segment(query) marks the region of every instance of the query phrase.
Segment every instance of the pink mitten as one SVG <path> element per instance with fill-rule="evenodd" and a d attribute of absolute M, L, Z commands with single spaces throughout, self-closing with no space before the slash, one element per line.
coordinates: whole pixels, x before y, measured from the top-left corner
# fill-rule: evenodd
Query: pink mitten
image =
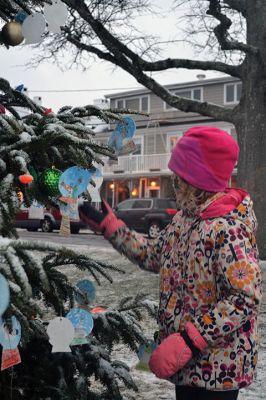
<path fill-rule="evenodd" d="M 196 328 L 190 321 L 185 326 L 185 330 L 180 333 L 175 333 L 164 339 L 160 345 L 155 349 L 150 358 L 149 365 L 150 369 L 158 378 L 165 379 L 169 378 L 185 366 L 193 356 L 196 356 L 207 347 L 207 343 Z"/>
<path fill-rule="evenodd" d="M 79 214 L 81 219 L 94 231 L 103 233 L 105 238 L 107 239 L 117 230 L 126 224 L 121 220 L 117 219 L 111 208 L 106 201 L 103 200 L 101 204 L 102 212 L 97 210 L 89 204 L 90 203 L 85 202 L 79 206 Z"/>

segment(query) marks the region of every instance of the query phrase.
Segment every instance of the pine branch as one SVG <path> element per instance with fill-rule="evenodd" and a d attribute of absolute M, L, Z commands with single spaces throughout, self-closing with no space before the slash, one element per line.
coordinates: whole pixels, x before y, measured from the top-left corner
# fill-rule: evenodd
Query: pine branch
<path fill-rule="evenodd" d="M 34 199 L 42 199 L 44 203 L 55 201 L 44 194 L 39 186 L 38 176 L 47 168 L 56 163 L 56 168 L 64 169 L 75 164 L 91 168 L 93 160 L 103 164 L 102 155 L 114 157 L 110 147 L 100 145 L 94 139 L 94 132 L 86 126 L 89 117 L 94 115 L 106 122 L 121 121 L 125 110 L 100 110 L 93 106 L 71 108 L 66 106 L 56 114 L 43 115 L 44 109 L 11 88 L 7 81 L 0 79 L 1 100 L 8 110 L 18 106 L 28 109 L 29 114 L 22 118 L 17 118 L 16 113 L 0 115 L 0 231 L 3 237 L 0 238 L 0 272 L 8 281 L 10 289 L 10 305 L 2 317 L 8 322 L 11 316 L 15 315 L 22 325 L 23 335 L 20 348 L 23 368 L 16 366 L 13 378 L 13 388 L 10 388 L 10 369 L 0 374 L 0 397 L 4 400 L 10 397 L 11 390 L 13 398 L 37 400 L 41 398 L 53 398 L 53 400 L 80 400 L 85 398 L 99 400 L 123 399 L 120 391 L 121 383 L 133 390 L 138 390 L 131 377 L 127 366 L 111 359 L 111 352 L 115 343 L 123 342 L 130 348 L 136 351 L 138 343 L 145 341 L 140 323 L 146 299 L 140 295 L 135 299 L 128 299 L 122 302 L 121 310 L 110 308 L 102 314 L 94 315 L 95 327 L 87 345 L 79 346 L 72 349 L 72 353 L 64 354 L 52 354 L 45 328 L 48 322 L 39 320 L 42 315 L 49 319 L 54 315 L 65 315 L 75 304 L 75 293 L 81 293 L 74 283 L 70 282 L 64 271 L 67 266 L 87 272 L 100 286 L 102 278 L 113 282 L 112 271 L 123 273 L 119 268 L 110 263 L 92 259 L 87 256 L 52 243 L 34 242 L 10 238 L 17 235 L 13 227 L 13 221 L 19 207 L 18 191 L 22 191 L 24 204 L 28 207 Z M 28 187 L 20 184 L 18 176 L 23 173 L 27 173 L 29 169 L 36 173 L 35 182 Z M 96 379 L 101 383 L 95 388 L 93 383 Z"/>

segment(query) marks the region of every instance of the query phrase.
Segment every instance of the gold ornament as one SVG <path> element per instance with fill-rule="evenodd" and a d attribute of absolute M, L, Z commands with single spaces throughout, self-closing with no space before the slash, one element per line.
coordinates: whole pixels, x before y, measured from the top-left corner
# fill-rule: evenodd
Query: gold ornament
<path fill-rule="evenodd" d="M 16 46 L 23 42 L 24 38 L 22 34 L 22 25 L 16 21 L 12 21 L 5 24 L 2 29 L 2 40 L 5 45 L 14 46 Z"/>
<path fill-rule="evenodd" d="M 19 189 L 17 189 L 17 196 L 20 203 L 24 202 L 23 201 L 24 195 L 23 197 L 23 192 Z"/>

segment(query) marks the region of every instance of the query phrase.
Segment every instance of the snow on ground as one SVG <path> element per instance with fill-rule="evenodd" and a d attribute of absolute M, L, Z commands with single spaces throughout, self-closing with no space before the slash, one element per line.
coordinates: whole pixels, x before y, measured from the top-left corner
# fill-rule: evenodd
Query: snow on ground
<path fill-rule="evenodd" d="M 158 275 L 153 274 L 139 269 L 139 267 L 133 264 L 124 257 L 120 255 L 107 244 L 106 247 L 74 246 L 75 250 L 82 251 L 92 258 L 112 262 L 125 271 L 125 274 L 114 273 L 112 274 L 114 282 L 111 284 L 103 279 L 101 286 L 96 286 L 97 295 L 95 305 L 109 306 L 117 302 L 124 296 L 130 295 L 134 296 L 139 292 L 148 294 L 150 299 L 154 300 L 158 300 Z M 175 400 L 174 385 L 166 381 L 157 379 L 154 375 L 148 372 L 139 371 L 135 367 L 138 361 L 137 356 L 123 345 L 118 345 L 113 354 L 113 358 L 122 360 L 130 366 L 132 376 L 139 389 L 138 393 L 124 389 L 122 390 L 125 400 Z M 261 340 L 258 367 L 258 376 L 256 381 L 248 388 L 240 393 L 239 400 L 257 400 L 266 398 L 266 298 L 264 295 L 260 316 L 260 336 Z M 156 322 L 147 316 L 143 324 L 144 330 L 148 338 L 153 338 L 153 333 L 156 329 Z M 67 267 L 67 273 L 70 279 L 73 283 L 89 275 L 85 273 Z M 266 271 L 266 263 L 264 260 L 261 264 L 265 277 Z"/>

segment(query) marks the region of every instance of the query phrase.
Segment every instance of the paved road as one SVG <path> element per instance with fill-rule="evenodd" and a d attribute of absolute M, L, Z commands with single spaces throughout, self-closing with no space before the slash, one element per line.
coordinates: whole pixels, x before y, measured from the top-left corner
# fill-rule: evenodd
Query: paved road
<path fill-rule="evenodd" d="M 36 241 L 36 240 L 41 241 L 50 242 L 58 244 L 69 245 L 77 245 L 84 246 L 88 245 L 98 247 L 111 247 L 109 244 L 101 235 L 97 235 L 92 232 L 88 230 L 81 230 L 79 234 L 73 234 L 69 237 L 63 237 L 59 235 L 59 231 L 55 231 L 50 233 L 45 233 L 40 231 L 36 232 L 29 232 L 26 230 L 18 229 L 18 231 L 20 238 L 25 240 Z"/>

